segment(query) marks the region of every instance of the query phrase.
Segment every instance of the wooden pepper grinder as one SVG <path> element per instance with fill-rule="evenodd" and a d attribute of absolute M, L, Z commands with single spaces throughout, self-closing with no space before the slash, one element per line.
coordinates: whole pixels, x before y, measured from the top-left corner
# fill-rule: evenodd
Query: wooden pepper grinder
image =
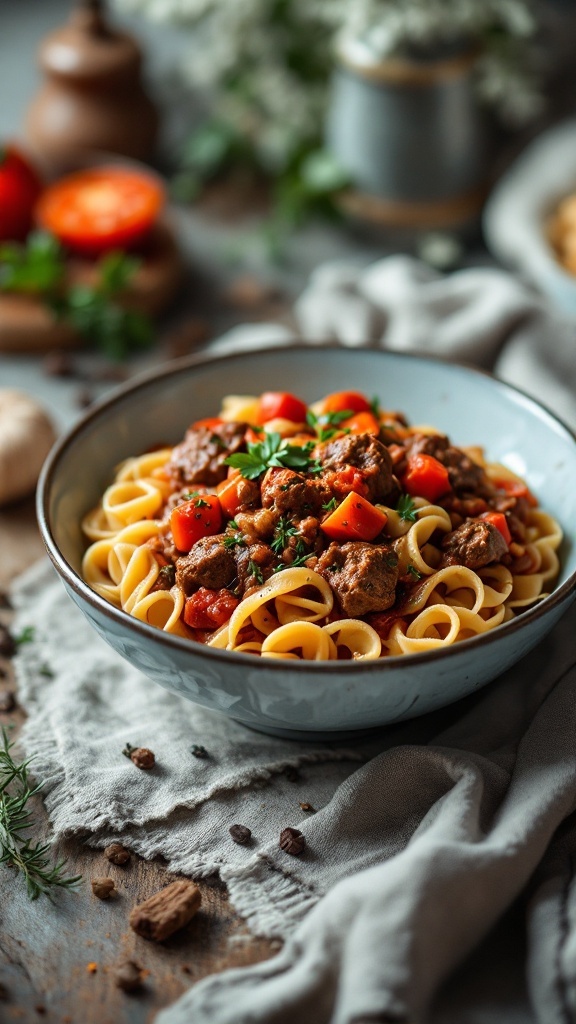
<path fill-rule="evenodd" d="M 29 146 L 39 163 L 49 172 L 58 173 L 71 169 L 98 151 L 118 153 L 127 157 L 146 160 L 152 156 L 158 127 L 158 115 L 141 82 L 141 50 L 131 36 L 111 28 L 105 17 L 103 0 L 81 0 L 73 9 L 69 23 L 44 39 L 39 52 L 39 63 L 47 79 L 27 112 L 25 130 Z"/>

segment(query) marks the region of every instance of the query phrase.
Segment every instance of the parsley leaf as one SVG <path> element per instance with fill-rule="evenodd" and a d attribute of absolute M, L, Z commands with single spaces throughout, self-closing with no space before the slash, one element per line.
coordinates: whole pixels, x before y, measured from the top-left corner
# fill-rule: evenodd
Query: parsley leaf
<path fill-rule="evenodd" d="M 411 575 L 415 580 L 419 580 L 422 578 L 422 574 L 419 571 L 412 563 L 407 566 L 407 573 Z"/>
<path fill-rule="evenodd" d="M 224 463 L 238 469 L 243 477 L 247 479 L 255 479 L 265 472 L 270 467 L 288 468 L 305 472 L 315 473 L 321 471 L 321 466 L 317 460 L 310 459 L 310 454 L 314 446 L 314 442 L 309 442 L 303 446 L 290 445 L 288 439 L 282 439 L 280 433 L 270 432 L 262 442 L 247 443 L 247 453 L 235 453 L 225 458 Z"/>
<path fill-rule="evenodd" d="M 396 509 L 400 518 L 404 521 L 412 523 L 416 522 L 417 518 L 417 509 L 413 500 L 410 495 L 404 493 L 400 498 L 397 504 Z"/>
<path fill-rule="evenodd" d="M 352 410 L 345 410 L 325 413 L 318 416 L 311 410 L 308 410 L 306 421 L 308 425 L 314 429 L 318 437 L 321 442 L 331 439 L 335 434 L 339 432 L 339 426 L 342 422 L 354 415 Z M 349 428 L 341 428 L 340 432 L 345 433 L 350 433 Z"/>
<path fill-rule="evenodd" d="M 249 560 L 248 566 L 250 574 L 254 576 L 256 580 L 260 585 L 264 583 L 264 578 L 260 566 L 252 560 Z"/>
<path fill-rule="evenodd" d="M 373 414 L 378 418 L 379 418 L 381 411 L 381 407 L 379 398 L 375 395 L 370 402 L 370 408 Z"/>
<path fill-rule="evenodd" d="M 322 509 L 326 511 L 333 511 L 337 507 L 338 503 L 337 497 L 333 496 L 330 500 L 322 504 Z"/>
<path fill-rule="evenodd" d="M 286 517 L 282 516 L 276 525 L 274 532 L 274 538 L 271 543 L 272 550 L 278 555 L 288 546 L 289 538 L 295 536 L 299 531 Z"/>
<path fill-rule="evenodd" d="M 246 543 L 242 534 L 239 526 L 235 519 L 230 519 L 227 524 L 227 528 L 233 529 L 234 533 L 225 535 L 222 542 L 226 549 L 232 549 L 236 546 L 246 546 Z"/>

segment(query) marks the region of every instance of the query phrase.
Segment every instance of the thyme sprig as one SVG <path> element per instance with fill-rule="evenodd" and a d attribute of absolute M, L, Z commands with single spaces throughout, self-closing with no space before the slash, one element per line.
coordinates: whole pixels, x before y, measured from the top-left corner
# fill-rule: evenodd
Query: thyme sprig
<path fill-rule="evenodd" d="M 11 757 L 14 743 L 10 741 L 7 731 L 2 727 L 0 753 L 0 862 L 16 868 L 24 876 L 29 897 L 35 899 L 42 894 L 49 895 L 54 887 L 70 889 L 81 881 L 81 876 L 65 876 L 64 871 L 66 860 L 61 860 L 51 863 L 49 855 L 50 843 L 35 843 L 25 835 L 35 824 L 29 802 L 42 789 L 42 784 L 31 785 L 28 769 L 31 759 L 18 763 Z"/>

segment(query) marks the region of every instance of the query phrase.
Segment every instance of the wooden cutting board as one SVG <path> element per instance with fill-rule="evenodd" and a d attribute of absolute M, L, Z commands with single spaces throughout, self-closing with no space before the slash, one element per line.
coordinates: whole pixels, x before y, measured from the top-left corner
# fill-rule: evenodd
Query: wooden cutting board
<path fill-rule="evenodd" d="M 0 293 L 0 353 L 42 353 L 56 349 L 80 347 L 83 343 L 82 337 L 63 320 L 59 320 L 41 300 L 33 296 L 14 293 Z M 125 306 L 155 317 L 162 313 L 174 298 L 183 279 L 184 271 L 183 259 L 173 232 L 167 223 L 160 223 L 156 228 L 145 252 L 141 256 L 142 262 L 119 300 Z M 68 284 L 94 285 L 97 281 L 96 263 L 85 259 L 70 256 L 67 277 Z"/>

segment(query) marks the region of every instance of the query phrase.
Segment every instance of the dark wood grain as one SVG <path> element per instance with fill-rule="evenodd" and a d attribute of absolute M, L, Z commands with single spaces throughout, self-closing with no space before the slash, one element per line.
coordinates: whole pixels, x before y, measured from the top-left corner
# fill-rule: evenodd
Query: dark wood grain
<path fill-rule="evenodd" d="M 229 967 L 246 965 L 270 957 L 279 945 L 252 937 L 228 903 L 226 887 L 217 879 L 196 879 L 202 894 L 202 908 L 187 927 L 163 943 L 153 943 L 137 936 L 127 924 L 131 908 L 174 879 L 160 862 L 146 862 L 134 855 L 126 867 L 108 863 L 102 852 L 92 850 L 79 839 L 69 839 L 55 846 L 54 855 L 66 857 L 69 874 L 81 874 L 84 880 L 76 892 L 59 892 L 53 901 L 43 897 L 31 903 L 20 878 L 10 867 L 0 866 L 0 984 L 5 988 L 4 999 L 0 993 L 0 1022 L 57 1021 L 61 1024 L 149 1024 L 156 1014 L 201 978 Z M 5 589 L 14 576 L 41 557 L 44 549 L 36 525 L 32 500 L 0 510 L 0 588 Z M 114 976 L 116 966 L 126 957 L 135 960 L 146 972 L 141 992 L 129 994 L 117 988 Z M 117 892 L 104 902 L 91 893 L 90 878 L 100 876 L 113 878 Z M 14 690 L 14 682 L 10 663 L 0 659 L 0 694 Z M 39 838 L 49 834 L 49 825 L 40 798 L 35 806 Z M 13 723 L 17 731 L 25 714 L 18 706 L 10 713 L 0 713 L 0 723 Z M 8 624 L 10 612 L 0 609 L 0 620 Z"/>

